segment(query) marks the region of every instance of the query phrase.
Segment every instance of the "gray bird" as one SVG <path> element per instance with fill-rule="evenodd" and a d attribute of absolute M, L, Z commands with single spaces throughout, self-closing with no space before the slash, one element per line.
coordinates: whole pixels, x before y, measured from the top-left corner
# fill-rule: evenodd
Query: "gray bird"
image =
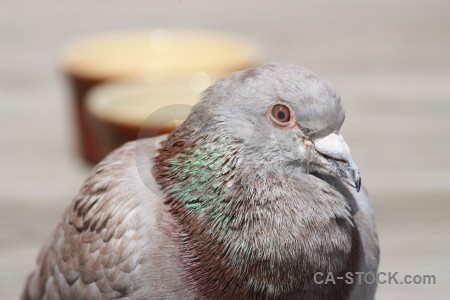
<path fill-rule="evenodd" d="M 360 174 L 339 131 L 345 117 L 341 100 L 329 83 L 308 70 L 294 65 L 268 64 L 260 67 L 233 73 L 208 88 L 183 124 L 169 135 L 126 143 L 96 166 L 67 210 L 53 235 L 39 252 L 36 269 L 28 278 L 22 299 L 243 299 L 373 299 L 377 285 L 358 279 L 355 272 L 377 272 L 379 251 L 373 211 L 365 189 L 360 190 Z M 337 279 L 353 275 L 353 283 Z M 326 281 L 332 275 L 334 282 Z"/>

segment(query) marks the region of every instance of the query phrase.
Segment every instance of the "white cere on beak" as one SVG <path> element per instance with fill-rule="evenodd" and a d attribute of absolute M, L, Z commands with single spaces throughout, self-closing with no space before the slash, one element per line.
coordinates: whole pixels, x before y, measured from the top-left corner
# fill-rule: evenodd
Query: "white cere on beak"
<path fill-rule="evenodd" d="M 316 139 L 313 142 L 316 150 L 323 155 L 327 156 L 332 159 L 343 161 L 348 163 L 352 162 L 352 160 L 349 147 L 341 135 L 333 133 L 329 135 L 322 138 Z"/>
<path fill-rule="evenodd" d="M 361 178 L 360 173 L 356 165 L 352 159 L 349 148 L 342 136 L 333 133 L 329 135 L 322 138 L 317 139 L 313 141 L 316 151 L 326 158 L 335 161 L 334 168 L 338 175 L 346 182 L 350 185 L 356 188 L 357 192 L 359 192 L 361 185 Z"/>

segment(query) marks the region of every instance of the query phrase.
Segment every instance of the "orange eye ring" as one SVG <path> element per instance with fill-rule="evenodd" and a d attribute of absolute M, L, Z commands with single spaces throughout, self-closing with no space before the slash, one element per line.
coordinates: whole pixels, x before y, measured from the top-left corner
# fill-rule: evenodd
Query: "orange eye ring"
<path fill-rule="evenodd" d="M 285 106 L 287 105 L 279 104 L 277 104 L 272 107 L 271 115 L 274 120 L 281 124 L 286 124 L 290 122 L 291 120 L 291 113 L 289 107 Z"/>

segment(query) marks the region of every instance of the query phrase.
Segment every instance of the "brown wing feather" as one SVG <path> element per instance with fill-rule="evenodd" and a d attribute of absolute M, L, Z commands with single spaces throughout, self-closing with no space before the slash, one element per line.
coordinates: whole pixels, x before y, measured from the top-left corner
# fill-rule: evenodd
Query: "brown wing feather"
<path fill-rule="evenodd" d="M 154 266 L 161 263 L 156 250 L 159 243 L 166 245 L 167 249 L 157 249 L 165 251 L 169 257 L 176 257 L 174 246 L 163 239 L 167 238 L 156 228 L 152 228 L 157 213 L 159 200 L 152 193 L 146 192 L 136 166 L 136 143 L 129 143 L 114 152 L 93 169 L 92 174 L 84 183 L 79 193 L 65 212 L 61 221 L 53 235 L 40 251 L 35 271 L 29 276 L 22 299 L 114 299 L 134 295 L 130 298 L 145 298 L 146 291 L 155 295 L 160 292 L 163 296 L 165 287 L 176 294 L 184 293 L 179 274 L 177 261 L 165 261 L 165 274 L 174 278 L 171 283 L 165 276 L 157 275 L 155 277 L 165 280 L 165 285 L 161 282 L 155 281 Z M 147 156 L 151 157 L 155 150 L 155 140 L 147 140 Z M 147 283 L 145 277 L 151 278 L 152 284 Z M 145 203 L 150 209 L 145 208 L 143 197 L 147 196 Z"/>

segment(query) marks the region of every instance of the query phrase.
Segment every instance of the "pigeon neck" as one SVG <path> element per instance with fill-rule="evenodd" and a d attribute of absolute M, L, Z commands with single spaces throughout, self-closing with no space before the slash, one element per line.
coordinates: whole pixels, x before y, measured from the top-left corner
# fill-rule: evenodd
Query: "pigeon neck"
<path fill-rule="evenodd" d="M 192 289 L 206 299 L 298 299 L 299 295 L 323 294 L 323 299 L 336 299 L 336 285 L 328 287 L 313 283 L 315 272 L 333 272 L 337 277 L 355 269 L 357 248 L 359 244 L 347 203 L 336 191 L 325 186 L 315 186 L 306 181 L 306 177 L 291 178 L 280 172 L 271 170 L 261 165 L 248 164 L 242 154 L 243 142 L 232 139 L 225 133 L 214 136 L 197 136 L 192 132 L 185 129 L 175 131 L 162 146 L 155 160 L 154 175 L 166 195 L 165 202 L 176 223 L 176 239 L 180 246 L 180 258 L 186 272 L 186 279 Z M 342 295 L 346 295 L 351 286 L 344 283 L 340 289 Z M 327 190 L 323 197 L 317 197 L 310 190 Z M 323 181 L 317 179 L 317 184 Z"/>

